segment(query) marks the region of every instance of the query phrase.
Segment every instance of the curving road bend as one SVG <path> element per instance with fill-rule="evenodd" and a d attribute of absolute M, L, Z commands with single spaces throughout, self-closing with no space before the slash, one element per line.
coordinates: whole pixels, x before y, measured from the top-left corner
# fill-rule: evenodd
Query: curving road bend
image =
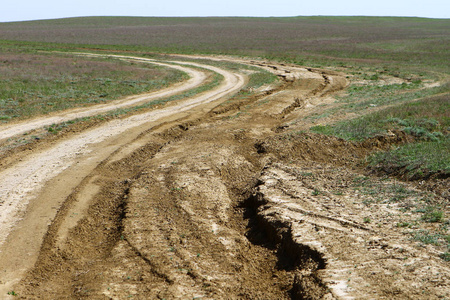
<path fill-rule="evenodd" d="M 224 78 L 223 83 L 214 89 L 190 98 L 175 103 L 169 104 L 162 108 L 120 119 L 110 121 L 97 127 L 59 141 L 43 151 L 32 154 L 6 169 L 0 171 L 0 264 L 2 268 L 0 275 L 0 294 L 4 294 L 15 282 L 19 281 L 27 269 L 34 264 L 47 227 L 51 223 L 59 208 L 77 185 L 103 161 L 109 158 L 115 153 L 133 142 L 140 134 L 168 121 L 186 117 L 192 111 L 216 100 L 223 99 L 239 91 L 246 83 L 243 75 L 212 66 L 188 62 L 176 62 L 162 63 L 143 58 L 112 55 L 113 58 L 137 60 L 175 68 L 187 72 L 192 78 L 182 84 L 143 96 L 130 97 L 125 100 L 92 107 L 88 109 L 78 109 L 52 116 L 6 126 L 0 127 L 0 140 L 43 126 L 84 116 L 90 116 L 113 109 L 145 102 L 172 95 L 194 88 L 202 83 L 206 77 L 204 73 L 188 66 L 200 67 L 221 74 Z"/>
<path fill-rule="evenodd" d="M 92 116 L 107 112 L 112 110 L 140 104 L 152 101 L 158 99 L 171 96 L 197 87 L 203 83 L 207 77 L 205 73 L 197 69 L 175 64 L 177 62 L 162 63 L 155 60 L 136 57 L 131 57 L 115 55 L 102 55 L 77 53 L 75 55 L 95 57 L 110 57 L 123 60 L 132 61 L 133 60 L 171 68 L 187 73 L 191 77 L 187 81 L 171 86 L 167 88 L 146 94 L 133 96 L 103 104 L 82 108 L 76 108 L 65 111 L 54 113 L 50 116 L 46 117 L 40 117 L 33 120 L 22 121 L 17 123 L 0 126 L 0 141 L 29 131 L 38 128 L 80 118 Z M 201 66 L 206 69 L 208 66 Z"/>

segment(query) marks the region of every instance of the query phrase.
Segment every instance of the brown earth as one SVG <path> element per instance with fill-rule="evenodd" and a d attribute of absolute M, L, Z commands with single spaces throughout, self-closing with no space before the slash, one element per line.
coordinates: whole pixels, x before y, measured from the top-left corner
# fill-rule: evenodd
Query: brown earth
<path fill-rule="evenodd" d="M 395 224 L 416 219 L 414 214 L 400 211 L 398 206 L 407 205 L 425 192 L 434 203 L 446 204 L 447 198 L 421 190 L 419 183 L 409 183 L 368 174 L 359 163 L 366 153 L 405 141 L 408 137 L 400 133 L 378 137 L 360 144 L 303 132 L 307 128 L 304 117 L 321 109 L 320 105 L 333 102 L 332 95 L 348 85 L 345 75 L 336 72 L 257 62 L 247 62 L 272 71 L 282 79 L 277 85 L 260 88 L 253 96 L 227 101 L 226 94 L 210 102 L 204 101 L 181 112 L 182 102 L 144 113 L 162 117 L 114 133 L 112 129 L 133 123 L 139 115 L 96 125 L 86 129 L 81 126 L 56 138 L 30 145 L 27 153 L 12 151 L 2 162 L 8 172 L 24 170 L 40 156 L 66 146 L 75 157 L 62 156 L 57 162 L 49 162 L 58 175 L 45 177 L 28 192 L 26 178 L 13 192 L 21 199 L 30 199 L 12 213 L 13 229 L 0 247 L 0 299 L 13 290 L 22 299 L 174 299 L 444 299 L 450 297 L 450 266 L 440 258 L 441 248 L 429 245 L 424 247 L 412 240 L 409 231 Z M 234 93 L 244 85 L 239 74 L 229 74 L 227 95 Z M 400 202 L 393 204 L 383 200 L 393 197 L 399 188 L 412 191 Z M 42 175 L 51 166 L 44 166 L 28 176 Z M 94 132 L 111 135 L 100 142 Z M 59 162 L 74 161 L 65 167 L 57 166 Z M 448 188 L 448 180 L 435 183 Z M 70 144 L 85 139 L 80 146 Z M 21 162 L 28 166 L 20 169 Z"/>

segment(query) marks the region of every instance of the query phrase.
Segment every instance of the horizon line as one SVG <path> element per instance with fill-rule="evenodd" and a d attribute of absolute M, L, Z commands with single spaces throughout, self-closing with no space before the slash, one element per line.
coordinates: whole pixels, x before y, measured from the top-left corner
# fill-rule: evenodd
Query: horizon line
<path fill-rule="evenodd" d="M 65 19 L 86 18 L 151 18 L 290 18 L 313 17 L 353 17 L 382 18 L 412 18 L 429 19 L 444 20 L 448 20 L 449 18 L 432 17 L 410 16 L 401 16 L 371 15 L 306 15 L 284 16 L 235 16 L 231 15 L 227 16 L 217 16 L 213 15 L 205 16 L 153 16 L 113 15 L 88 15 L 86 16 L 81 16 L 59 17 L 51 18 L 35 19 L 31 19 L 11 21 L 0 21 L 0 23 L 8 23 L 25 22 L 42 21 L 61 20 Z"/>

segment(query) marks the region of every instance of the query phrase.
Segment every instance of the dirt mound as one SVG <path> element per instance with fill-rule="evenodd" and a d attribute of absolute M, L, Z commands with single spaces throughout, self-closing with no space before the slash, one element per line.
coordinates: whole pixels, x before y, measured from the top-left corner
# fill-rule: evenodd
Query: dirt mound
<path fill-rule="evenodd" d="M 390 135 L 384 135 L 375 137 L 362 142 L 353 142 L 334 137 L 307 132 L 297 132 L 287 131 L 286 133 L 282 133 L 263 140 L 258 141 L 255 145 L 258 153 L 270 153 L 276 156 L 277 159 L 295 161 L 313 161 L 338 165 L 354 165 L 371 152 L 388 149 L 393 145 L 404 143 L 408 140 L 408 136 L 400 131 Z"/>

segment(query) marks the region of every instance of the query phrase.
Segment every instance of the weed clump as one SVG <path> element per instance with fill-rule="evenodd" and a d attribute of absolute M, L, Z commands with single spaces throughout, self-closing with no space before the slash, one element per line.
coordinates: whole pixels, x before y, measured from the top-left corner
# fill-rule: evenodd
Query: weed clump
<path fill-rule="evenodd" d="M 424 214 L 421 219 L 426 222 L 431 223 L 433 223 L 442 222 L 444 218 L 444 214 L 442 211 L 434 209 L 435 208 L 428 208 Z"/>
<path fill-rule="evenodd" d="M 444 252 L 446 253 L 442 253 L 440 256 L 442 259 L 448 262 L 450 262 L 450 252 Z"/>
<path fill-rule="evenodd" d="M 406 175 L 410 179 L 414 179 L 427 178 L 431 176 L 437 176 L 443 178 L 447 178 L 450 174 L 450 152 L 447 150 L 450 149 L 450 137 L 446 136 L 443 140 L 433 141 L 427 141 L 403 145 L 392 149 L 386 152 L 378 152 L 368 157 L 367 160 L 370 168 L 390 174 Z"/>

